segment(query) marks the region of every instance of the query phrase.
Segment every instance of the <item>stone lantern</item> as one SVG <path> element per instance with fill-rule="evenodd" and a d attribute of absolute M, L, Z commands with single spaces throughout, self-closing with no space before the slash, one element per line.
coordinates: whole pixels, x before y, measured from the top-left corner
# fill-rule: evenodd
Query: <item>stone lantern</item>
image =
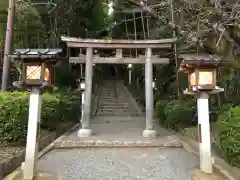
<path fill-rule="evenodd" d="M 30 91 L 29 104 L 28 127 L 26 149 L 25 156 L 25 161 L 22 166 L 23 172 L 23 179 L 33 179 L 36 175 L 36 161 L 37 157 L 36 157 L 38 150 L 38 146 L 40 138 L 40 123 L 42 99 L 42 94 L 44 90 L 49 88 L 52 89 L 53 87 L 51 84 L 51 73 L 50 68 L 56 64 L 58 58 L 57 55 L 63 51 L 60 49 L 16 49 L 13 55 L 11 55 L 15 60 L 20 59 L 22 63 L 22 80 L 13 82 L 13 86 L 22 90 L 26 90 Z"/>
<path fill-rule="evenodd" d="M 199 55 L 187 54 L 183 54 L 179 56 L 182 60 L 179 71 L 181 72 L 188 73 L 188 80 L 189 88 L 183 93 L 185 94 L 192 95 L 196 96 L 197 100 L 198 122 L 199 141 L 200 163 L 200 169 L 205 173 L 213 173 L 212 165 L 211 146 L 210 126 L 209 117 L 209 104 L 208 102 L 210 94 L 218 93 L 224 90 L 216 85 L 217 79 L 217 71 L 218 67 L 224 63 L 221 57 L 215 55 L 203 54 Z"/>

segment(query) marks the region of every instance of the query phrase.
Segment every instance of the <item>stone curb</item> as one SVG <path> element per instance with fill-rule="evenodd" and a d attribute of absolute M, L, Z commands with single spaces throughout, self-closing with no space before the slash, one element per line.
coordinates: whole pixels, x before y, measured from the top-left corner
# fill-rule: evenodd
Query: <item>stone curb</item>
<path fill-rule="evenodd" d="M 69 130 L 62 135 L 56 139 L 51 142 L 53 143 L 51 143 L 40 151 L 38 154 L 38 159 L 44 155 L 48 152 L 52 150 L 53 148 L 54 150 L 55 144 L 57 141 L 62 139 L 69 135 L 70 133 L 76 130 L 79 126 L 79 124 L 78 124 L 74 125 L 74 126 L 69 129 L 71 130 Z"/>
<path fill-rule="evenodd" d="M 77 129 L 80 128 L 80 124 L 78 124 L 74 125 L 71 129 L 70 127 L 70 130 L 69 130 L 63 134 L 51 143 L 51 145 L 52 143 L 54 147 L 57 143 L 58 143 L 62 141 L 64 140 L 62 139 L 64 139 L 70 134 Z"/>
<path fill-rule="evenodd" d="M 45 154 L 53 149 L 56 141 L 59 140 L 63 139 L 69 134 L 73 131 L 77 129 L 79 126 L 79 124 L 75 124 L 70 130 L 66 132 L 58 138 L 55 141 L 56 136 L 57 136 L 56 132 L 54 132 L 48 135 L 41 140 L 40 139 L 40 149 L 42 149 L 38 154 L 38 158 L 42 157 Z M 14 169 L 18 169 L 18 168 L 24 160 L 25 150 L 21 155 L 21 159 L 17 158 L 19 159 L 18 163 L 15 163 L 15 168 L 12 168 L 8 170 L 9 172 L 4 174 L 4 176 L 8 174 L 9 174 L 9 175 L 2 180 L 14 180 L 18 178 L 21 174 L 22 172 L 21 170 L 17 170 L 13 171 Z M 43 140 L 47 141 L 47 140 L 49 141 L 41 144 L 41 141 L 43 141 Z M 8 173 L 12 173 L 10 174 Z M 50 143 L 51 142 L 53 143 Z M 44 147 L 46 148 L 43 148 Z"/>
<path fill-rule="evenodd" d="M 20 170 L 16 170 L 3 179 L 4 180 L 17 180 L 21 179 L 22 175 L 22 171 Z"/>
<path fill-rule="evenodd" d="M 213 163 L 213 167 L 216 172 L 220 175 L 221 175 L 229 180 L 239 180 L 239 177 L 235 177 L 234 175 L 230 174 L 230 172 L 224 168 L 218 163 L 218 162 L 220 158 L 215 156 L 214 155 L 215 162 Z M 191 142 L 190 143 L 190 138 L 187 137 L 179 133 L 176 135 L 178 136 L 180 140 L 183 145 L 183 148 L 189 152 L 194 154 L 195 155 L 199 157 L 199 153 L 198 149 L 194 148 L 194 144 L 193 146 Z M 197 145 L 197 142 L 193 142 L 196 143 Z M 225 163 L 227 164 L 226 161 Z"/>
<path fill-rule="evenodd" d="M 56 180 L 58 179 L 54 176 L 50 174 L 41 172 L 42 173 L 37 173 L 37 174 L 34 178 L 34 180 Z M 23 174 L 21 170 L 17 170 L 19 171 L 14 171 L 14 173 L 13 173 L 3 180 L 23 180 Z"/>
<path fill-rule="evenodd" d="M 154 147 L 173 148 L 182 148 L 183 146 L 183 144 L 177 141 L 175 141 L 168 143 L 164 143 L 137 141 L 117 141 L 99 140 L 80 140 L 74 141 L 70 140 L 66 140 L 61 142 L 60 141 L 55 144 L 55 148 L 59 149 L 70 148 L 137 148 L 150 147 L 154 148 Z"/>

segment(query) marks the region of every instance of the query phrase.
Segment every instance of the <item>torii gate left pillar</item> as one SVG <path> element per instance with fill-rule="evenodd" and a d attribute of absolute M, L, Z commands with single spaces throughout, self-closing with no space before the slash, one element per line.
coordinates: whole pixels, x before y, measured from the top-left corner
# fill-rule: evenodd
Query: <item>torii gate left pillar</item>
<path fill-rule="evenodd" d="M 152 59 L 152 49 L 150 48 L 146 48 L 146 52 L 145 67 L 145 93 L 146 119 L 146 127 L 144 131 L 143 132 L 143 136 L 146 137 L 155 137 L 157 136 L 157 132 L 154 128 L 154 124 L 153 117 L 154 108 L 153 103 L 154 103 L 153 98 L 153 85 L 152 87 L 153 79 L 153 68 L 151 57 Z"/>
<path fill-rule="evenodd" d="M 91 105 L 92 85 L 93 66 L 92 65 L 93 49 L 92 47 L 88 47 L 87 50 L 86 60 L 85 73 L 86 79 L 85 84 L 85 88 L 84 105 L 83 110 L 82 125 L 81 129 L 79 129 L 78 133 L 78 137 L 87 137 L 91 136 L 92 132 L 91 128 L 90 127 L 90 123 Z"/>

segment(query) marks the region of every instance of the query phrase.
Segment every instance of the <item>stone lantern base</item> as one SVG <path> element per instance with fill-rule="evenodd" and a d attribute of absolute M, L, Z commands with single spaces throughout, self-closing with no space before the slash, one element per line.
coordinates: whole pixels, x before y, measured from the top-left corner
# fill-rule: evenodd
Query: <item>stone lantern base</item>
<path fill-rule="evenodd" d="M 193 180 L 224 180 L 224 178 L 214 173 L 208 174 L 203 172 L 199 169 L 194 169 L 192 172 L 192 176 Z"/>
<path fill-rule="evenodd" d="M 37 173 L 35 177 L 32 179 L 30 180 L 57 180 L 57 176 L 56 178 L 54 175 L 44 172 L 41 172 Z M 29 179 L 24 179 L 23 177 L 23 173 L 20 169 L 19 171 L 16 171 L 10 174 L 9 176 L 5 177 L 5 179 L 3 180 L 27 180 Z"/>

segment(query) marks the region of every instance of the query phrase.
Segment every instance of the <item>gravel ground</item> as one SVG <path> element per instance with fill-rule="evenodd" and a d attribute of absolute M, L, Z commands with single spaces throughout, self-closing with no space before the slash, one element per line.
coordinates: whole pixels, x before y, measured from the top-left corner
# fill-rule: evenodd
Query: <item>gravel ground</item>
<path fill-rule="evenodd" d="M 124 149 L 76 149 L 54 150 L 50 152 L 38 161 L 38 170 L 54 174 L 60 180 L 191 180 L 191 170 L 196 167 L 198 163 L 196 157 L 182 149 L 153 148 L 131 149 L 126 148 Z"/>

